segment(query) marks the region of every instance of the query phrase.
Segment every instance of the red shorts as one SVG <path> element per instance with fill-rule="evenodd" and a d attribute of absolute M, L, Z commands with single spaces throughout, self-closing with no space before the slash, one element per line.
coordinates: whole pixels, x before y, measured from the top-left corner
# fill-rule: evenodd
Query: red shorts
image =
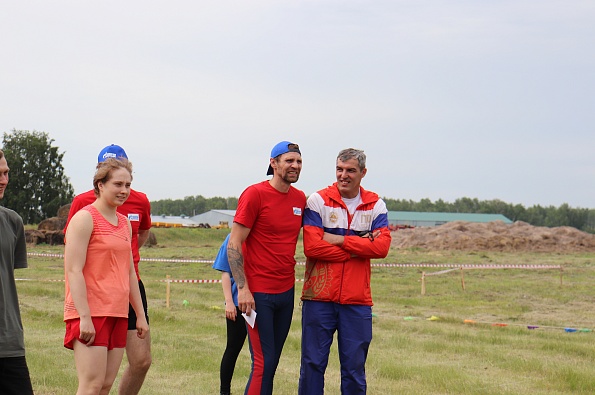
<path fill-rule="evenodd" d="M 95 339 L 92 346 L 101 346 L 106 347 L 110 350 L 117 348 L 125 348 L 128 328 L 128 318 L 118 317 L 92 317 L 92 321 L 96 332 Z M 66 320 L 66 332 L 64 340 L 64 348 L 73 349 L 75 339 L 86 345 L 86 341 L 80 339 L 80 319 Z"/>

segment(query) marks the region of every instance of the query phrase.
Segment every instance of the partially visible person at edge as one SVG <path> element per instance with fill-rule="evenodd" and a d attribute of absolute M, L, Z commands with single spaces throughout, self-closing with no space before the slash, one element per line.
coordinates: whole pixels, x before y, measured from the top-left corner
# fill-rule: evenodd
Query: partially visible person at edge
<path fill-rule="evenodd" d="M 25 234 L 22 218 L 15 211 L 0 206 L 0 394 L 7 395 L 27 395 L 34 394 L 25 355 L 24 332 L 19 307 L 17 291 L 14 274 L 14 269 L 27 268 L 27 258 Z M 9 178 L 9 168 L 3 151 L 0 149 L 0 200 L 4 197 Z"/>
<path fill-rule="evenodd" d="M 376 193 L 363 189 L 360 184 L 367 171 L 364 151 L 350 148 L 339 152 L 336 161 L 336 183 L 311 195 L 308 199 L 304 217 L 304 252 L 307 258 L 302 298 L 302 345 L 301 364 L 298 393 L 302 395 L 324 394 L 324 376 L 328 361 L 330 347 L 336 330 L 341 370 L 341 394 L 365 394 L 367 389 L 365 367 L 368 350 L 372 339 L 372 308 L 370 259 L 387 257 L 391 242 L 386 205 Z"/>
<path fill-rule="evenodd" d="M 287 141 L 282 141 L 272 148 L 267 175 L 273 175 L 272 179 L 249 186 L 240 196 L 228 244 L 228 260 L 238 288 L 238 308 L 248 316 L 256 313 L 254 327 L 247 326 L 252 362 L 251 373 L 244 393 L 249 395 L 262 394 L 272 394 L 274 377 L 286 338 L 290 328 L 294 306 L 295 268 L 295 250 L 302 223 L 302 216 L 306 200 L 305 194 L 291 185 L 298 181 L 302 166 L 301 152 L 298 145 Z"/>
<path fill-rule="evenodd" d="M 232 275 L 227 255 L 227 249 L 230 236 L 229 234 L 221 246 L 217 256 L 212 267 L 221 272 L 222 280 L 222 285 L 225 302 L 226 326 L 227 341 L 225 350 L 220 365 L 220 395 L 231 395 L 231 384 L 238 356 L 242 349 L 247 335 L 246 324 L 238 307 L 238 295 L 237 286 Z"/>
<path fill-rule="evenodd" d="M 131 246 L 132 230 L 130 222 L 125 216 L 117 212 L 117 207 L 122 205 L 129 196 L 132 177 L 132 167 L 128 160 L 109 158 L 98 164 L 93 181 L 96 201 L 84 207 L 73 216 L 67 229 L 65 240 L 65 289 L 64 320 L 66 324 L 64 347 L 73 349 L 79 384 L 77 394 L 108 394 L 119 370 L 126 345 L 128 322 L 128 308 L 131 303 L 137 315 L 136 325 L 137 335 L 142 340 L 150 330 L 143 311 L 143 305 L 135 272 Z"/>
<path fill-rule="evenodd" d="M 136 315 L 133 308 L 129 305 L 128 335 L 127 333 L 126 352 L 128 364 L 119 383 L 119 395 L 135 395 L 139 393 L 152 362 L 151 353 L 151 336 L 148 332 L 145 338 L 141 339 L 136 336 Z M 151 226 L 151 213 L 150 202 L 144 193 L 131 189 L 129 197 L 122 205 L 117 208 L 118 212 L 128 217 L 132 227 L 132 250 L 134 261 L 134 266 L 142 298 L 145 318 L 149 322 L 147 299 L 144 285 L 139 274 L 140 249 L 148 238 Z M 94 202 L 96 198 L 93 189 L 76 196 L 71 205 L 66 225 L 64 229 L 65 234 L 72 215 L 85 206 Z M 98 164 L 109 158 L 128 158 L 124 149 L 117 145 L 113 144 L 102 149 L 98 156 Z"/>

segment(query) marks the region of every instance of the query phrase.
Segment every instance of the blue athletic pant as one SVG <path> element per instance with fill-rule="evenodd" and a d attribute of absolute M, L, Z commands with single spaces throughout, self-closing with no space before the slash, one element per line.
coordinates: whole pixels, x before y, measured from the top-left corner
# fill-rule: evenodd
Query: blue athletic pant
<path fill-rule="evenodd" d="M 350 395 L 359 394 L 365 394 L 367 388 L 365 370 L 365 364 L 372 337 L 372 311 L 371 306 L 356 305 L 345 305 L 331 302 L 303 301 L 302 312 L 302 351 L 298 395 L 316 395 L 324 393 L 324 376 L 328 361 L 330 349 L 335 331 L 337 332 L 339 358 L 341 367 L 341 393 Z"/>
<path fill-rule="evenodd" d="M 278 294 L 254 293 L 255 307 L 257 314 L 254 329 L 247 325 L 250 348 L 252 359 L 252 369 L 245 393 L 247 395 L 271 395 L 273 391 L 273 381 L 284 344 L 290 329 L 294 306 L 294 287 L 285 292 Z"/>

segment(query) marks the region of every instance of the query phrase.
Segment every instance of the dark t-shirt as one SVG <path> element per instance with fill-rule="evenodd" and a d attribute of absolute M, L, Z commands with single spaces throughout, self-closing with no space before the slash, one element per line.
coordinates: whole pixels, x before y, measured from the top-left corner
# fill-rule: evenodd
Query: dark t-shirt
<path fill-rule="evenodd" d="M 22 219 L 17 213 L 0 206 L 0 358 L 15 357 L 21 357 L 25 355 L 24 336 L 13 269 L 27 267 L 26 243 Z"/>

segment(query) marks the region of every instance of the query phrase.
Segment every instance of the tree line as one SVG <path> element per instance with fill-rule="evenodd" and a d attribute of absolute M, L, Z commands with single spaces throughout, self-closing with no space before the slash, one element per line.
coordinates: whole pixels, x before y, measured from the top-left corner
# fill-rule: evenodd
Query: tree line
<path fill-rule="evenodd" d="M 14 129 L 9 133 L 3 133 L 2 148 L 10 168 L 9 191 L 1 202 L 3 206 L 15 210 L 23 219 L 26 224 L 35 224 L 47 218 L 55 216 L 60 207 L 71 202 L 74 196 L 74 190 L 64 170 L 62 163 L 64 153 L 59 153 L 59 148 L 52 145 L 54 141 L 47 133 Z M 555 227 L 560 226 L 569 226 L 595 234 L 595 209 L 573 208 L 565 203 L 558 207 L 537 205 L 526 207 L 520 204 L 511 204 L 497 199 L 491 200 L 464 197 L 451 202 L 446 202 L 441 199 L 434 201 L 423 199 L 417 201 L 384 197 L 388 210 L 395 211 L 501 214 L 513 221 L 523 221 L 535 226 Z M 159 215 L 192 216 L 216 209 L 225 210 L 236 210 L 238 197 L 216 197 L 208 198 L 198 195 L 177 199 L 165 199 L 151 202 L 153 214 Z"/>
<path fill-rule="evenodd" d="M 206 198 L 201 195 L 195 196 L 188 196 L 182 199 L 166 199 L 154 201 L 151 201 L 151 211 L 153 215 L 160 215 L 183 216 L 191 217 L 200 214 L 213 210 L 236 210 L 238 201 L 238 198 L 232 197 L 225 198 L 219 197 Z"/>
<path fill-rule="evenodd" d="M 384 198 L 389 211 L 443 212 L 456 213 L 501 214 L 514 222 L 523 221 L 535 226 L 544 226 L 548 227 L 569 226 L 595 234 L 595 209 L 579 208 L 572 208 L 566 202 L 558 207 L 535 205 L 528 207 L 518 204 L 507 203 L 498 199 L 488 200 L 479 200 L 475 198 L 462 197 L 452 202 L 446 202 L 440 199 L 434 202 L 429 199 L 422 199 L 418 202 L 410 200 Z"/>
<path fill-rule="evenodd" d="M 66 175 L 62 163 L 64 153 L 60 153 L 58 147 L 52 146 L 53 141 L 47 133 L 34 131 L 33 132 L 13 129 L 10 133 L 3 133 L 2 148 L 10 169 L 8 190 L 2 201 L 2 205 L 15 211 L 21 216 L 25 224 L 36 224 L 47 218 L 55 216 L 60 207 L 71 202 L 74 196 L 74 190 L 69 179 Z"/>
<path fill-rule="evenodd" d="M 479 200 L 475 198 L 462 197 L 452 202 L 446 202 L 441 199 L 433 202 L 429 199 L 422 199 L 418 201 L 383 197 L 389 211 L 439 212 L 458 213 L 501 214 L 513 221 L 523 221 L 535 226 L 555 227 L 560 226 L 570 226 L 588 232 L 595 233 L 595 209 L 573 208 L 565 203 L 558 207 L 537 205 L 526 207 L 520 204 L 511 204 L 497 199 L 491 200 Z M 151 201 L 152 213 L 157 215 L 192 216 L 216 209 L 235 210 L 237 206 L 237 198 L 228 198 L 218 197 L 208 198 L 198 195 L 175 200 L 170 199 Z"/>

